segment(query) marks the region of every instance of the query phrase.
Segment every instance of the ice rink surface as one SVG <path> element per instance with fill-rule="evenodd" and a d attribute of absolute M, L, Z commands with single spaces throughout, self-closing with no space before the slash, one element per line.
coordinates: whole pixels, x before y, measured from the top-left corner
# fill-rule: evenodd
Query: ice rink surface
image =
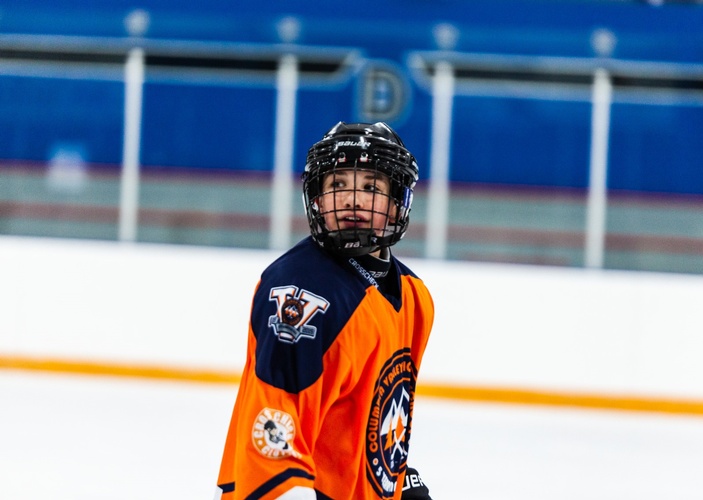
<path fill-rule="evenodd" d="M 111 500 L 212 499 L 224 438 L 236 392 L 236 386 L 1 371 L 0 376 L 1 423 L 0 430 L 0 499 Z M 460 402 L 417 397 L 409 462 L 418 469 L 430 488 L 433 499 L 533 500 L 699 500 L 703 498 L 703 418 L 652 414 Z"/>

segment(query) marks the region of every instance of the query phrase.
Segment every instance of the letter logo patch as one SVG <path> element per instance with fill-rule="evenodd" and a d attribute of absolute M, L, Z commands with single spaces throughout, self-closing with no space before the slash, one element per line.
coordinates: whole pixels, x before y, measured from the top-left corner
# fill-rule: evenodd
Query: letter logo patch
<path fill-rule="evenodd" d="M 396 352 L 385 364 L 380 373 L 376 383 L 373 400 L 366 431 L 366 444 L 367 476 L 380 498 L 392 498 L 398 486 L 399 473 L 405 470 L 411 430 L 411 422 L 417 373 L 417 369 L 410 355 L 409 349 L 403 349 Z"/>
<path fill-rule="evenodd" d="M 258 415 L 254 423 L 252 430 L 252 440 L 254 445 L 259 452 L 266 457 L 274 459 L 280 459 L 291 455 L 296 457 L 301 456 L 292 448 L 292 443 L 296 433 L 295 424 L 292 418 L 288 413 L 278 410 L 268 408 L 264 408 Z"/>
<path fill-rule="evenodd" d="M 287 343 L 295 343 L 301 338 L 315 339 L 317 328 L 307 324 L 317 312 L 324 314 L 329 306 L 329 302 L 324 298 L 291 285 L 271 288 L 268 300 L 277 302 L 277 313 L 269 317 L 268 325 L 272 328 L 280 341 Z"/>

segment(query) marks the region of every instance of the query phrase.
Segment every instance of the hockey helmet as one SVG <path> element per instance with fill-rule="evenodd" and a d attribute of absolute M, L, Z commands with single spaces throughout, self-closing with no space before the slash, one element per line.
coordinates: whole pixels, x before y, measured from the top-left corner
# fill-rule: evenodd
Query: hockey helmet
<path fill-rule="evenodd" d="M 303 200 L 312 236 L 320 244 L 330 250 L 343 255 L 356 256 L 372 252 L 380 248 L 392 246 L 402 238 L 408 226 L 414 188 L 418 179 L 418 167 L 415 157 L 409 152 L 396 132 L 383 122 L 370 123 L 349 123 L 339 122 L 309 149 L 303 176 Z M 341 229 L 330 227 L 325 223 L 325 212 L 343 210 L 336 206 L 322 210 L 319 201 L 323 191 L 323 182 L 327 175 L 343 169 L 363 170 L 385 175 L 390 184 L 390 203 L 386 204 L 386 227 L 376 227 Z"/>

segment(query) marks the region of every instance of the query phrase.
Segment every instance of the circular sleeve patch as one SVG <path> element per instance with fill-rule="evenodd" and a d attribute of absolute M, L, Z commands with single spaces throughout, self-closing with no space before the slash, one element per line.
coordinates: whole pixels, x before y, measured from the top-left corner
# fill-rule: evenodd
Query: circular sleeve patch
<path fill-rule="evenodd" d="M 252 441 L 254 446 L 260 454 L 268 458 L 275 459 L 281 459 L 290 456 L 301 456 L 293 448 L 293 442 L 296 432 L 295 423 L 291 415 L 283 411 L 268 408 L 264 408 L 257 416 L 253 425 L 252 432 Z"/>

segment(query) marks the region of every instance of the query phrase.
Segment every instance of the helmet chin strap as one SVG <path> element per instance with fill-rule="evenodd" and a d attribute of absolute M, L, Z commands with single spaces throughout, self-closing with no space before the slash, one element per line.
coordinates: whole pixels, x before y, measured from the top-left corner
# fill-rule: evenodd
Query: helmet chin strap
<path fill-rule="evenodd" d="M 374 229 L 346 229 L 328 232 L 324 246 L 337 254 L 350 257 L 364 255 L 378 250 L 377 239 Z"/>
<path fill-rule="evenodd" d="M 386 246 L 382 247 L 381 246 L 381 251 L 378 257 L 378 259 L 385 261 L 389 261 L 390 259 L 390 247 Z"/>

